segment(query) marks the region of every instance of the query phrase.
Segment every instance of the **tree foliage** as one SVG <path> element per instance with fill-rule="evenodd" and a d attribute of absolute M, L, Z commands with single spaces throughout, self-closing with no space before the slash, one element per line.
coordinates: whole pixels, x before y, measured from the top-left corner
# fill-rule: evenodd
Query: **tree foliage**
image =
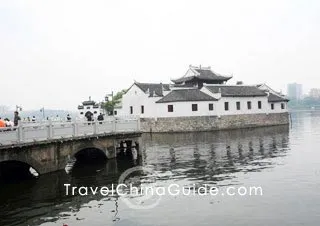
<path fill-rule="evenodd" d="M 320 98 L 316 98 L 308 96 L 301 100 L 290 100 L 288 104 L 289 108 L 294 109 L 305 109 L 316 108 L 320 108 Z"/>
<path fill-rule="evenodd" d="M 125 94 L 127 90 L 124 89 L 120 91 L 115 94 L 112 99 L 105 102 L 103 107 L 105 108 L 109 115 L 112 115 L 114 107 L 118 104 L 122 102 L 121 101 L 123 94 Z"/>

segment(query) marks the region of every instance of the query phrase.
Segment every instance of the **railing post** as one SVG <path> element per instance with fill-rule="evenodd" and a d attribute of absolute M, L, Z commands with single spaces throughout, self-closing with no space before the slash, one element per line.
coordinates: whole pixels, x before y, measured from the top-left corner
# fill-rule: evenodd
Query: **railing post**
<path fill-rule="evenodd" d="M 112 132 L 116 132 L 116 122 L 115 118 L 113 118 L 112 123 Z"/>
<path fill-rule="evenodd" d="M 20 119 L 18 122 L 17 135 L 17 139 L 19 143 L 23 142 L 24 138 L 23 140 L 24 136 L 23 138 L 24 133 L 23 135 L 23 129 L 22 122 Z"/>
<path fill-rule="evenodd" d="M 74 119 L 72 123 L 73 133 L 72 134 L 75 138 L 78 134 L 78 125 L 75 119 Z"/>
<path fill-rule="evenodd" d="M 140 122 L 140 118 L 138 116 L 137 121 L 137 130 L 140 131 L 140 125 L 141 127 Z"/>
<path fill-rule="evenodd" d="M 97 134 L 97 120 L 98 119 L 94 118 L 93 125 L 93 134 Z"/>
<path fill-rule="evenodd" d="M 50 118 L 48 121 L 48 139 L 52 139 L 53 137 L 53 128 L 52 121 Z"/>

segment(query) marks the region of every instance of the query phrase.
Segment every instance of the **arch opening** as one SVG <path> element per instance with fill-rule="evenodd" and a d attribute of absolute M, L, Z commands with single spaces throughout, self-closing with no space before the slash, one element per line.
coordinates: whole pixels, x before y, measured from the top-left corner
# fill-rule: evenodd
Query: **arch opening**
<path fill-rule="evenodd" d="M 66 165 L 65 170 L 69 175 L 69 173 L 76 174 L 83 174 L 85 175 L 94 173 L 100 170 L 106 165 L 107 161 L 107 157 L 106 154 L 100 149 L 91 147 L 89 148 L 85 148 L 81 150 L 74 154 L 74 158 L 72 161 L 68 162 L 67 167 Z"/>
<path fill-rule="evenodd" d="M 95 148 L 86 148 L 77 152 L 74 156 L 76 160 L 76 163 L 84 163 L 88 164 L 93 163 L 104 163 L 107 161 L 107 157 L 105 153 L 101 149 Z"/>
<path fill-rule="evenodd" d="M 36 169 L 35 169 L 30 165 L 27 163 L 15 160 L 10 160 L 6 161 L 0 162 L 0 184 L 7 183 L 13 183 L 18 182 L 24 180 L 34 179 L 40 176 L 39 175 L 39 174 Z"/>

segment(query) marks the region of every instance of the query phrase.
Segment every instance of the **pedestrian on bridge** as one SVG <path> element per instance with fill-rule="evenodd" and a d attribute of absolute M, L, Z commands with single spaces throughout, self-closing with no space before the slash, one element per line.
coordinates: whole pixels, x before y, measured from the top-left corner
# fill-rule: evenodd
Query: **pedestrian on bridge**
<path fill-rule="evenodd" d="M 4 120 L 6 124 L 6 127 L 13 127 L 14 125 L 14 123 L 10 120 L 7 118 L 4 119 Z"/>
<path fill-rule="evenodd" d="M 19 113 L 20 112 L 16 111 L 14 113 L 14 126 L 18 126 L 18 123 L 21 119 L 20 115 L 19 117 Z"/>
<path fill-rule="evenodd" d="M 0 128 L 6 127 L 6 125 L 5 121 L 0 118 Z"/>
<path fill-rule="evenodd" d="M 71 118 L 70 114 L 67 114 L 67 118 L 66 116 L 68 122 L 71 122 Z"/>
<path fill-rule="evenodd" d="M 102 124 L 102 122 L 104 119 L 104 115 L 101 113 L 100 113 L 97 118 L 97 119 L 99 122 L 99 124 Z"/>

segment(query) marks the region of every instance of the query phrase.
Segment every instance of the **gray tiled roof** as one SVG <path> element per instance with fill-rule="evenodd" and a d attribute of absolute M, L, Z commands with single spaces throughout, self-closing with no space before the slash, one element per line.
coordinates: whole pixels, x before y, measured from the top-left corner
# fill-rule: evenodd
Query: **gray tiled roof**
<path fill-rule="evenodd" d="M 156 102 L 157 103 L 175 102 L 190 101 L 214 101 L 218 100 L 202 92 L 198 89 L 181 89 L 179 90 L 173 90 L 161 99 Z"/>
<path fill-rule="evenodd" d="M 202 69 L 198 68 L 200 69 L 194 69 L 195 71 L 199 73 L 200 74 L 195 76 L 191 76 L 183 77 L 175 80 L 171 80 L 175 83 L 181 83 L 192 80 L 192 79 L 197 78 L 199 79 L 208 81 L 209 80 L 215 81 L 219 81 L 221 82 L 229 80 L 232 77 L 223 76 L 216 73 L 209 69 Z"/>
<path fill-rule="evenodd" d="M 150 97 L 154 96 L 155 93 L 158 96 L 163 96 L 163 90 L 165 91 L 169 91 L 170 89 L 169 84 L 155 83 L 141 83 L 135 82 L 135 83 L 140 89 L 144 91 L 144 92 L 149 91 L 150 95 Z"/>
<path fill-rule="evenodd" d="M 286 98 L 278 95 L 276 95 L 272 93 L 270 93 L 268 97 L 268 102 L 283 102 L 283 101 L 287 102 L 290 101 Z"/>
<path fill-rule="evenodd" d="M 204 87 L 208 88 L 211 92 L 216 93 L 218 93 L 221 89 L 221 96 L 224 97 L 242 97 L 263 96 L 267 96 L 267 93 L 264 91 L 254 86 L 245 86 L 241 85 L 233 86 L 223 86 L 219 85 L 215 86 L 208 85 Z"/>
<path fill-rule="evenodd" d="M 96 102 L 94 101 L 89 100 L 87 101 L 82 102 L 82 103 L 84 106 L 87 105 L 95 105 Z"/>

